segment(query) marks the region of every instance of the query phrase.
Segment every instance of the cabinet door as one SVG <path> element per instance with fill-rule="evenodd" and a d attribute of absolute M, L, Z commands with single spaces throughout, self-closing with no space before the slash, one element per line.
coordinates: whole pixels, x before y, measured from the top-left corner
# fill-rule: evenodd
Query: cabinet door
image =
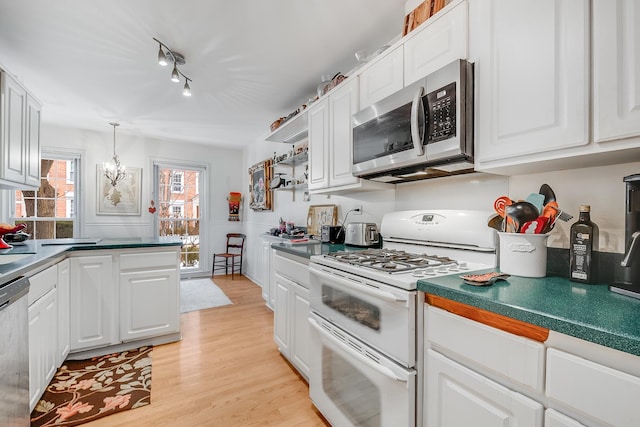
<path fill-rule="evenodd" d="M 470 58 L 474 65 L 476 89 L 475 94 L 476 134 L 475 138 L 476 170 L 490 170 L 488 162 L 506 159 L 505 164 L 517 164 L 546 159 L 536 155 L 566 148 L 588 144 L 589 104 L 589 0 L 556 0 L 544 2 L 534 2 L 526 0 L 489 0 L 470 2 Z"/>
<path fill-rule="evenodd" d="M 34 408 L 45 389 L 55 374 L 57 367 L 57 292 L 54 287 L 46 294 L 29 306 L 29 362 L 30 372 L 29 379 L 30 411 Z"/>
<path fill-rule="evenodd" d="M 409 34 L 404 45 L 404 85 L 406 86 L 441 68 L 457 59 L 466 59 L 468 54 L 468 7 L 467 2 L 463 1 L 447 12 L 431 18 L 425 26 Z"/>
<path fill-rule="evenodd" d="M 525 396 L 504 387 L 432 350 L 427 350 L 426 354 L 424 414 L 426 427 L 472 426 L 477 427 L 501 427 L 509 425 L 521 427 L 542 427 L 544 409 L 542 405 Z"/>
<path fill-rule="evenodd" d="M 121 273 L 119 282 L 120 298 L 120 341 L 127 341 L 179 332 L 179 281 L 177 269 L 173 268 L 162 270 L 149 270 L 133 272 Z"/>
<path fill-rule="evenodd" d="M 326 188 L 329 186 L 329 110 L 328 100 L 326 99 L 320 101 L 310 109 L 309 113 L 309 189 L 312 190 Z"/>
<path fill-rule="evenodd" d="M 567 407 L 598 420 L 598 425 L 603 424 L 619 427 L 630 427 L 640 425 L 640 412 L 636 406 L 640 395 L 640 378 L 565 352 L 550 348 L 547 352 L 546 391 L 551 407 Z"/>
<path fill-rule="evenodd" d="M 268 307 L 270 305 L 270 273 L 271 265 L 270 261 L 271 257 L 271 242 L 267 240 L 263 240 L 262 244 L 261 263 L 261 282 L 262 296 Z"/>
<path fill-rule="evenodd" d="M 309 339 L 311 328 L 309 321 L 309 290 L 295 283 L 291 287 L 292 295 L 291 320 L 291 361 L 301 374 L 308 380 L 310 372 L 309 355 L 309 348 L 310 344 Z"/>
<path fill-rule="evenodd" d="M 546 409 L 545 414 L 544 427 L 585 427 L 584 425 L 573 419 L 553 409 Z"/>
<path fill-rule="evenodd" d="M 1 161 L 2 171 L 0 178 L 17 183 L 24 183 L 26 172 L 24 159 L 25 157 L 25 145 L 26 137 L 25 116 L 27 95 L 25 89 L 6 73 L 1 73 L 1 88 L 3 101 L 3 105 L 0 106 L 2 115 L 2 157 Z"/>
<path fill-rule="evenodd" d="M 274 339 L 279 348 L 280 351 L 285 357 L 290 358 L 290 350 L 289 325 L 290 321 L 289 304 L 290 292 L 292 282 L 276 274 L 275 276 L 275 294 L 274 317 Z"/>
<path fill-rule="evenodd" d="M 117 307 L 115 303 L 117 293 L 117 281 L 113 273 L 113 260 L 112 255 L 97 255 L 99 256 L 76 257 L 70 259 L 70 341 L 71 351 L 111 345 L 118 343 L 117 316 Z"/>
<path fill-rule="evenodd" d="M 269 302 L 268 306 L 273 309 L 275 306 L 275 301 L 276 293 L 275 289 L 276 287 L 276 283 L 274 263 L 274 259 L 276 255 L 276 250 L 271 248 L 270 255 L 270 262 L 269 285 Z"/>
<path fill-rule="evenodd" d="M 329 101 L 330 123 L 330 150 L 329 157 L 331 160 L 329 164 L 330 174 L 330 187 L 346 185 L 358 183 L 358 178 L 353 176 L 352 171 L 353 157 L 352 144 L 353 136 L 351 115 L 358 111 L 359 99 L 359 87 L 357 77 L 354 77 L 352 81 L 345 83 L 330 95 Z"/>
<path fill-rule="evenodd" d="M 25 185 L 40 188 L 40 133 L 41 105 L 31 96 L 27 95 L 26 114 L 26 133 L 25 156 Z"/>
<path fill-rule="evenodd" d="M 403 88 L 404 83 L 403 72 L 403 46 L 399 46 L 391 51 L 383 52 L 380 58 L 374 59 L 375 63 L 365 70 L 360 75 L 360 104 L 359 108 L 363 109 Z"/>
<path fill-rule="evenodd" d="M 69 353 L 70 349 L 70 329 L 69 316 L 70 302 L 69 300 L 70 296 L 69 292 L 70 288 L 70 274 L 69 259 L 65 260 L 57 264 L 58 270 L 57 298 L 58 300 L 58 338 L 57 365 L 61 366 Z"/>
<path fill-rule="evenodd" d="M 637 28 L 640 21 L 640 4 L 635 0 L 593 0 L 593 70 L 594 140 L 598 142 L 640 135 L 640 33 Z"/>

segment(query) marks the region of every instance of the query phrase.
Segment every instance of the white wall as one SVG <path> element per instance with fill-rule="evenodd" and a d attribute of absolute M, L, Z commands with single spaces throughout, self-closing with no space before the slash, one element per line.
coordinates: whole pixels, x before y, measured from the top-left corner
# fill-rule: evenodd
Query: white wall
<path fill-rule="evenodd" d="M 149 138 L 129 134 L 120 127 L 116 132 L 116 151 L 125 166 L 142 168 L 142 211 L 140 216 L 105 216 L 96 214 L 96 166 L 112 157 L 113 145 L 113 134 L 107 126 L 104 133 L 77 129 L 43 125 L 41 131 L 41 142 L 44 150 L 50 150 L 62 152 L 79 152 L 82 156 L 81 184 L 82 204 L 80 208 L 82 212 L 81 236 L 128 237 L 152 237 L 155 215 L 148 213 L 150 202 L 154 197 L 152 193 L 153 182 L 152 165 L 154 160 L 200 165 L 206 168 L 208 179 L 200 193 L 206 192 L 208 199 L 204 220 L 208 227 L 208 235 L 201 241 L 202 262 L 210 263 L 213 251 L 221 252 L 224 248 L 226 232 L 242 231 L 242 223 L 228 222 L 228 211 L 227 196 L 230 191 L 241 191 L 243 182 L 243 151 L 217 148 L 178 141 Z"/>

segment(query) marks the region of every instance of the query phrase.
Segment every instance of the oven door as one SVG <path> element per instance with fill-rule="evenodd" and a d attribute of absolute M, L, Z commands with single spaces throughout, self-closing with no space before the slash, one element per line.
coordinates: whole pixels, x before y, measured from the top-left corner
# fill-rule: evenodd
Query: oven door
<path fill-rule="evenodd" d="M 328 421 L 335 426 L 360 426 L 375 427 L 396 425 L 415 427 L 415 405 L 416 371 L 412 369 L 405 369 L 348 334 L 317 314 L 312 312 L 309 321 L 312 327 L 310 332 L 311 368 L 309 386 L 311 398 L 314 404 Z"/>
<path fill-rule="evenodd" d="M 408 291 L 316 264 L 311 263 L 310 268 L 311 277 L 310 286 L 310 309 L 317 312 L 338 326 L 407 367 L 415 367 L 415 345 L 416 291 Z"/>

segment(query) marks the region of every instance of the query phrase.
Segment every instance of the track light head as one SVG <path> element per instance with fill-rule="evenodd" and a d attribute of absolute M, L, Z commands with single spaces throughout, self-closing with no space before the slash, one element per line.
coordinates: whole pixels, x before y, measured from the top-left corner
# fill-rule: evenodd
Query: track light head
<path fill-rule="evenodd" d="M 171 81 L 175 82 L 179 82 L 180 80 L 179 73 L 176 65 L 174 62 L 174 66 L 171 77 Z"/>
<path fill-rule="evenodd" d="M 185 78 L 186 79 L 185 84 L 183 90 L 183 95 L 187 97 L 190 97 L 191 95 L 191 90 L 189 84 L 189 79 Z"/>
<path fill-rule="evenodd" d="M 161 45 L 159 46 L 158 59 L 158 64 L 164 67 L 165 66 L 169 65 L 168 64 L 167 58 L 163 49 Z"/>

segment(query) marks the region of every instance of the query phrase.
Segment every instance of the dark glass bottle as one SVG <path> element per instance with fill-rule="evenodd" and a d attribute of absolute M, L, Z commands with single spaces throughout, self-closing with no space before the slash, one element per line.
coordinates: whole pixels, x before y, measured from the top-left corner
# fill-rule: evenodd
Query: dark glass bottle
<path fill-rule="evenodd" d="M 593 283 L 595 279 L 595 269 L 593 257 L 593 252 L 598 249 L 599 230 L 597 225 L 590 220 L 590 205 L 581 205 L 578 221 L 573 224 L 570 229 L 570 271 L 569 280 L 584 283 Z"/>

